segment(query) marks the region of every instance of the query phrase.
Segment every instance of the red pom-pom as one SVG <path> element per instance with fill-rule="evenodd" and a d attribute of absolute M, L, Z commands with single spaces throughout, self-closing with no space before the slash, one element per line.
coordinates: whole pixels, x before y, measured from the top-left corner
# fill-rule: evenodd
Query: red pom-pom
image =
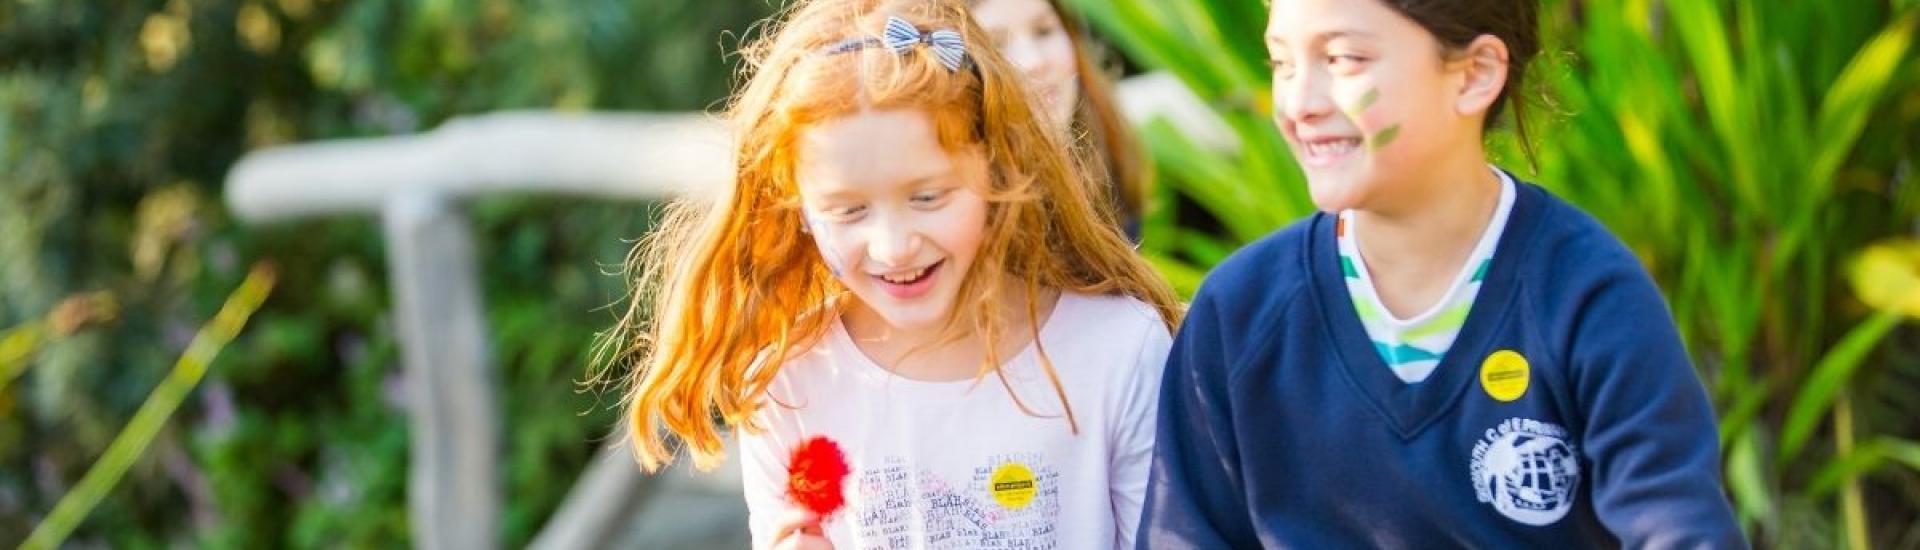
<path fill-rule="evenodd" d="M 815 436 L 804 441 L 793 452 L 789 466 L 789 481 L 787 491 L 790 498 L 804 508 L 824 518 L 841 508 L 845 502 L 843 491 L 844 480 L 849 473 L 849 467 L 839 446 L 833 440 L 820 436 Z"/>

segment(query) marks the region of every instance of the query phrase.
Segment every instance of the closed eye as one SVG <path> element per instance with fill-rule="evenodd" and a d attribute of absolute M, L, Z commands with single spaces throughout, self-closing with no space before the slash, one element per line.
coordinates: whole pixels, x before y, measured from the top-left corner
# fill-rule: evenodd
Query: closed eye
<path fill-rule="evenodd" d="M 914 206 L 925 209 L 937 208 L 942 205 L 954 189 L 945 187 L 944 189 L 932 190 L 917 192 L 910 197 L 910 201 Z"/>
<path fill-rule="evenodd" d="M 829 221 L 839 222 L 843 223 L 856 221 L 866 212 L 867 208 L 865 205 L 849 205 L 847 206 L 835 206 L 822 209 L 822 212 Z"/>
<path fill-rule="evenodd" d="M 1272 71 L 1274 76 L 1283 79 L 1292 77 L 1293 69 L 1292 63 L 1286 60 L 1278 59 L 1269 59 L 1268 64 Z"/>
<path fill-rule="evenodd" d="M 1331 55 L 1326 59 L 1330 70 L 1337 72 L 1345 72 L 1354 70 L 1360 67 L 1369 60 L 1367 58 L 1355 55 Z"/>

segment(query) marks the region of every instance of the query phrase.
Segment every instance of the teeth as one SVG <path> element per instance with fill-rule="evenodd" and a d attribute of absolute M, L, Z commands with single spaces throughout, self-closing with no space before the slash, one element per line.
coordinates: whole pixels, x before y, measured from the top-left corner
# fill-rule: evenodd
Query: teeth
<path fill-rule="evenodd" d="M 912 282 L 918 279 L 925 274 L 928 268 L 924 267 L 910 273 L 895 276 L 885 275 L 880 276 L 882 279 L 895 284 L 904 284 Z"/>
<path fill-rule="evenodd" d="M 1357 148 L 1360 140 L 1348 138 L 1336 140 L 1306 143 L 1306 149 L 1310 155 L 1318 157 L 1342 155 L 1350 152 Z"/>

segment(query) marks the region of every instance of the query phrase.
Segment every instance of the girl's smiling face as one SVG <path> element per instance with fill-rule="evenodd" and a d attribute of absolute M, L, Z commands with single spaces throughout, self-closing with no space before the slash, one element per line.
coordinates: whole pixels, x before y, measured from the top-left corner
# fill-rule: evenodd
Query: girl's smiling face
<path fill-rule="evenodd" d="M 952 154 L 940 145 L 931 119 L 921 110 L 865 110 L 816 125 L 802 132 L 797 178 L 802 211 L 810 232 L 831 272 L 867 307 L 897 330 L 939 330 L 952 314 L 960 286 L 981 247 L 989 204 L 978 190 L 987 188 L 988 173 L 984 156 L 974 149 Z"/>
<path fill-rule="evenodd" d="M 1423 171 L 1432 169 L 1464 143 L 1478 151 L 1482 122 L 1491 99 L 1470 70 L 1475 65 L 1468 56 L 1447 50 L 1432 33 L 1378 0 L 1272 0 L 1266 40 L 1273 69 L 1273 102 L 1276 121 L 1308 180 L 1311 198 L 1323 212 L 1384 207 L 1422 180 Z M 1472 47 L 1484 46 L 1478 39 Z"/>

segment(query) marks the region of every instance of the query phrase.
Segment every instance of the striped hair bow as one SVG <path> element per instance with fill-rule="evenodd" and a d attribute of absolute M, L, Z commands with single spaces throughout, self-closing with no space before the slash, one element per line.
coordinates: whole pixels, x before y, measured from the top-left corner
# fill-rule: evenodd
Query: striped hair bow
<path fill-rule="evenodd" d="M 868 37 L 852 38 L 829 47 L 825 52 L 829 55 L 849 52 L 875 46 L 883 46 L 899 54 L 906 54 L 917 45 L 924 44 L 930 49 L 942 66 L 951 72 L 959 70 L 967 60 L 966 47 L 961 35 L 956 31 L 943 29 L 921 32 L 911 23 L 896 16 L 888 16 L 882 36 L 878 40 Z"/>

